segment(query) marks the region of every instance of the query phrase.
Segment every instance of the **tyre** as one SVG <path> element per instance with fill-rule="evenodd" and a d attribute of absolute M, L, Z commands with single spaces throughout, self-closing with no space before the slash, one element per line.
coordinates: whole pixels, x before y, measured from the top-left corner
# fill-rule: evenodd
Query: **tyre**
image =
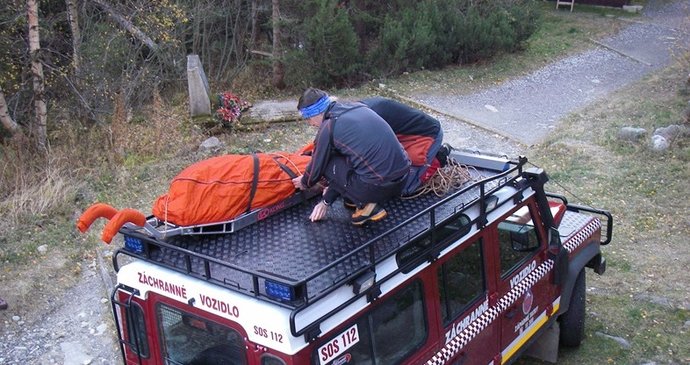
<path fill-rule="evenodd" d="M 578 275 L 574 285 L 570 300 L 568 311 L 560 316 L 560 345 L 567 347 L 576 347 L 580 345 L 584 337 L 585 314 L 586 300 L 586 288 L 585 269 L 583 268 Z"/>

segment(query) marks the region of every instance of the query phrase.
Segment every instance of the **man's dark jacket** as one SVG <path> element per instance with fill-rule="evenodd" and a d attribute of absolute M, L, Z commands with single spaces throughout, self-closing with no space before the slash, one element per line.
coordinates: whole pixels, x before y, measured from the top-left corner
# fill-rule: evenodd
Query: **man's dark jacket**
<path fill-rule="evenodd" d="M 421 166 L 428 163 L 427 158 L 432 147 L 441 134 L 441 127 L 439 121 L 425 113 L 421 111 L 391 99 L 379 97 L 375 97 L 362 100 L 362 102 L 384 119 L 388 123 L 407 152 L 411 161 L 413 166 Z"/>
<path fill-rule="evenodd" d="M 315 147 L 311 161 L 307 167 L 302 180 L 303 184 L 310 187 L 318 183 L 324 174 L 332 154 L 338 154 L 345 157 L 352 172 L 357 175 L 362 181 L 375 185 L 383 185 L 401 178 L 409 171 L 410 163 L 406 153 L 388 124 L 377 114 L 362 103 L 345 103 L 333 102 L 325 113 L 324 119 L 318 131 L 315 141 Z"/>

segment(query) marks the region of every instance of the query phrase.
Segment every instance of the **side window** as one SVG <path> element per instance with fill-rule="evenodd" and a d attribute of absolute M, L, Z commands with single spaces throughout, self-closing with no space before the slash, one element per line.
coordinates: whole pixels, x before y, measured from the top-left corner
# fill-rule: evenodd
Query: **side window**
<path fill-rule="evenodd" d="M 345 361 L 350 364 L 392 365 L 400 363 L 413 352 L 422 346 L 427 337 L 427 330 L 421 281 L 417 280 L 359 319 L 351 326 L 319 345 L 314 355 L 316 364 L 323 365 L 339 364 Z"/>
<path fill-rule="evenodd" d="M 443 321 L 445 325 L 455 319 L 458 315 L 464 311 L 466 307 L 476 299 L 484 294 L 485 290 L 485 279 L 482 255 L 482 248 L 481 239 L 471 244 L 439 267 L 438 274 L 438 280 L 440 291 L 440 298 Z"/>
<path fill-rule="evenodd" d="M 498 235 L 500 250 L 501 276 L 503 277 L 523 262 L 526 258 L 531 257 L 534 252 L 538 249 L 540 245 L 537 231 L 534 226 L 528 206 L 523 206 L 503 221 L 498 224 Z"/>
<path fill-rule="evenodd" d="M 132 303 L 132 305 L 127 312 L 126 319 L 128 342 L 133 352 L 138 353 L 141 357 L 146 358 L 150 356 L 145 325 L 143 309 L 136 303 Z"/>
<path fill-rule="evenodd" d="M 243 338 L 240 333 L 230 328 L 176 309 L 160 303 L 157 308 L 161 339 L 161 349 L 165 365 L 187 364 L 191 365 L 214 364 L 225 364 L 244 365 L 248 364 Z"/>
<path fill-rule="evenodd" d="M 431 239 L 431 235 L 427 232 L 425 235 L 408 244 L 407 247 L 399 252 L 396 257 L 399 267 L 403 268 L 402 272 L 407 273 L 413 268 L 405 266 L 409 264 L 418 264 L 425 260 L 424 251 L 430 247 Z M 441 246 L 458 239 L 466 234 L 471 230 L 470 219 L 467 215 L 463 214 L 437 227 L 434 233 L 435 242 L 441 242 Z"/>
<path fill-rule="evenodd" d="M 265 355 L 261 357 L 261 365 L 285 365 L 284 361 L 276 357 L 269 355 Z"/>
<path fill-rule="evenodd" d="M 470 223 L 470 219 L 466 214 L 462 214 L 454 219 L 444 224 L 438 228 L 435 234 L 435 239 L 437 242 L 445 240 L 450 237 L 452 237 L 451 240 L 456 240 L 470 231 L 471 227 Z"/>

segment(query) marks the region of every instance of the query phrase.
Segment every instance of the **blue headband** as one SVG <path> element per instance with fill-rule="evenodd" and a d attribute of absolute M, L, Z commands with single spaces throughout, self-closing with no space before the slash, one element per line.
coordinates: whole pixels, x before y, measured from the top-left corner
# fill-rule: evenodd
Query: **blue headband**
<path fill-rule="evenodd" d="M 312 105 L 300 109 L 300 112 L 303 118 L 307 119 L 313 117 L 326 111 L 326 110 L 330 104 L 330 99 L 327 95 L 322 97 Z"/>

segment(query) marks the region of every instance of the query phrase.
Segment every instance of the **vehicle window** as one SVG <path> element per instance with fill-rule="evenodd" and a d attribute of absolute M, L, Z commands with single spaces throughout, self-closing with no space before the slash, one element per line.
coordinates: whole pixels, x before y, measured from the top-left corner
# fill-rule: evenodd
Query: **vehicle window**
<path fill-rule="evenodd" d="M 157 311 L 162 342 L 162 353 L 165 364 L 172 365 L 215 365 L 227 364 L 244 365 L 248 364 L 245 352 L 244 340 L 238 332 L 230 328 L 176 309 L 163 304 L 158 304 Z"/>
<path fill-rule="evenodd" d="M 359 319 L 350 327 L 319 345 L 314 354 L 316 364 L 325 365 L 339 364 L 345 362 L 351 364 L 391 365 L 400 363 L 423 344 L 427 337 L 427 326 L 424 307 L 421 281 L 416 281 L 411 284 Z"/>
<path fill-rule="evenodd" d="M 437 230 L 435 234 L 435 240 L 438 242 L 442 241 L 450 237 L 452 241 L 455 240 L 469 232 L 471 228 L 469 216 L 462 214 L 454 219 L 440 226 Z"/>
<path fill-rule="evenodd" d="M 463 236 L 469 232 L 471 228 L 469 216 L 462 214 L 455 218 L 437 227 L 434 233 L 434 238 L 436 242 L 448 241 L 442 243 L 447 243 L 452 242 Z M 409 244 L 406 248 L 400 251 L 397 256 L 398 266 L 402 267 L 413 262 L 417 263 L 424 261 L 425 257 L 422 253 L 430 247 L 431 239 L 431 235 L 427 234 Z M 402 272 L 409 272 L 409 268 L 405 268 Z"/>
<path fill-rule="evenodd" d="M 284 361 L 276 357 L 268 355 L 264 355 L 261 359 L 261 365 L 285 365 Z"/>
<path fill-rule="evenodd" d="M 132 351 L 139 354 L 141 357 L 148 358 L 149 356 L 149 350 L 143 310 L 137 303 L 132 303 L 132 305 L 129 309 L 126 319 L 128 342 Z"/>
<path fill-rule="evenodd" d="M 527 206 L 524 206 L 503 221 L 498 224 L 498 235 L 500 250 L 501 274 L 503 278 L 510 272 L 521 264 L 527 257 L 531 257 L 540 245 L 536 229 L 534 227 L 530 212 Z"/>
<path fill-rule="evenodd" d="M 438 274 L 438 280 L 440 291 L 440 298 L 443 321 L 445 325 L 453 320 L 465 310 L 465 308 L 477 298 L 483 295 L 485 291 L 485 278 L 483 265 L 481 240 L 478 240 L 462 250 L 439 267 Z"/>

